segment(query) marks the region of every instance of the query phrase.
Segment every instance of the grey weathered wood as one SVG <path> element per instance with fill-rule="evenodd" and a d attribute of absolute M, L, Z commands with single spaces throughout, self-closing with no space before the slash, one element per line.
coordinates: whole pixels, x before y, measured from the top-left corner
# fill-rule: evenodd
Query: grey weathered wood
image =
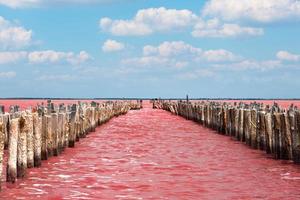
<path fill-rule="evenodd" d="M 76 135 L 76 124 L 75 126 L 76 118 L 76 113 L 77 109 L 76 105 L 73 105 L 71 109 L 69 121 L 69 147 L 75 147 Z"/>
<path fill-rule="evenodd" d="M 40 118 L 38 113 L 33 113 L 33 126 L 34 144 L 34 166 L 37 167 L 41 166 L 41 162 L 42 158 L 41 154 L 42 150 L 42 118 L 41 116 Z"/>
<path fill-rule="evenodd" d="M 250 137 L 251 131 L 251 111 L 247 109 L 243 112 L 245 112 L 245 141 L 247 145 L 251 145 L 251 140 L 250 142 L 251 135 Z"/>
<path fill-rule="evenodd" d="M 3 128 L 4 134 L 4 146 L 5 144 L 4 148 L 6 149 L 8 148 L 9 138 L 9 131 L 8 133 L 9 129 L 10 117 L 9 113 L 6 113 L 2 115 Z"/>
<path fill-rule="evenodd" d="M 64 135 L 63 130 L 64 132 L 63 128 L 64 130 L 64 114 L 62 113 L 58 113 L 58 123 L 57 127 L 58 143 L 58 151 L 60 154 L 63 150 L 64 142 Z"/>
<path fill-rule="evenodd" d="M 17 156 L 19 129 L 19 120 L 17 117 L 16 119 L 12 119 L 10 122 L 9 144 L 8 147 L 8 154 L 7 173 L 7 182 L 12 182 L 13 184 L 16 180 L 17 176 Z"/>
<path fill-rule="evenodd" d="M 292 140 L 293 156 L 293 161 L 298 164 L 300 164 L 300 112 L 299 110 L 295 112 L 295 125 L 292 138 L 293 142 Z"/>
<path fill-rule="evenodd" d="M 266 145 L 266 152 L 269 153 L 273 154 L 274 153 L 273 142 L 273 125 L 272 120 L 273 118 L 271 113 L 266 113 L 265 117 L 264 115 L 265 121 L 265 129 Z"/>
<path fill-rule="evenodd" d="M 17 176 L 18 178 L 22 178 L 25 177 L 26 173 L 27 163 L 27 141 L 28 123 L 27 118 L 23 113 L 19 121 L 19 125 L 20 131 L 18 139 L 17 158 Z"/>
<path fill-rule="evenodd" d="M 25 120 L 27 124 L 26 125 L 28 126 L 26 131 L 27 137 L 27 167 L 30 168 L 34 167 L 34 136 L 33 123 L 33 119 L 32 115 L 28 113 L 29 114 L 25 115 Z"/>
<path fill-rule="evenodd" d="M 59 144 L 58 139 L 58 114 L 56 113 L 52 113 L 51 116 L 51 128 L 52 144 L 53 154 L 54 156 L 58 156 L 59 152 L 58 147 L 58 142 Z"/>
<path fill-rule="evenodd" d="M 250 133 L 251 147 L 253 148 L 257 148 L 257 113 L 256 109 L 252 109 L 251 112 L 251 128 Z"/>
<path fill-rule="evenodd" d="M 281 119 L 282 114 L 280 113 L 274 113 L 274 130 L 273 145 L 275 159 L 280 159 L 282 154 L 281 150 L 282 144 L 281 145 L 282 129 L 282 123 Z"/>
<path fill-rule="evenodd" d="M 3 164 L 4 150 L 5 136 L 3 122 L 0 122 L 0 191 L 1 189 L 2 174 L 3 170 Z"/>
<path fill-rule="evenodd" d="M 239 109 L 235 108 L 234 111 L 234 137 L 239 140 L 239 116 L 240 118 L 239 113 Z"/>
<path fill-rule="evenodd" d="M 238 127 L 239 131 L 239 140 L 244 142 L 245 141 L 244 128 L 244 110 L 243 108 L 239 110 L 239 129 Z"/>
<path fill-rule="evenodd" d="M 49 120 L 49 116 L 44 115 L 43 117 L 42 115 L 42 127 L 41 136 L 42 140 L 41 149 L 41 159 L 43 160 L 47 160 L 48 158 L 48 149 L 47 144 L 48 146 L 47 137 L 48 131 L 47 124 L 50 124 L 46 122 Z"/>
<path fill-rule="evenodd" d="M 257 144 L 258 142 L 258 148 L 261 150 L 265 150 L 266 148 L 266 126 L 265 117 L 266 113 L 264 111 L 260 111 L 258 114 L 259 127 L 258 134 L 257 140 L 258 138 Z"/>
<path fill-rule="evenodd" d="M 47 130 L 46 128 L 47 134 L 46 133 L 47 143 L 47 149 L 48 157 L 49 157 L 53 156 L 54 152 L 53 146 L 54 148 L 53 140 L 54 142 L 53 138 L 52 125 L 52 119 L 51 115 L 47 115 L 46 118 L 47 118 L 46 122 L 47 126 L 46 124 Z"/>
<path fill-rule="evenodd" d="M 285 112 L 283 115 L 283 118 L 285 126 L 284 134 L 283 139 L 284 147 L 284 159 L 291 160 L 292 160 L 292 142 L 291 127 L 291 123 L 289 117 L 289 113 Z"/>

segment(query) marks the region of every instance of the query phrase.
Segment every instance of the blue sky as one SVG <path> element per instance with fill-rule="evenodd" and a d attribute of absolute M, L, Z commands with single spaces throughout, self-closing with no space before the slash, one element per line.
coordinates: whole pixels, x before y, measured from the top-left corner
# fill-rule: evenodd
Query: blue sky
<path fill-rule="evenodd" d="M 0 0 L 0 87 L 1 97 L 148 97 L 183 97 L 188 93 L 190 97 L 271 98 L 300 98 L 300 2 L 296 0 L 213 0 L 201 1 L 191 0 L 183 2 L 182 0 L 165 1 L 159 0 L 51 0 Z"/>

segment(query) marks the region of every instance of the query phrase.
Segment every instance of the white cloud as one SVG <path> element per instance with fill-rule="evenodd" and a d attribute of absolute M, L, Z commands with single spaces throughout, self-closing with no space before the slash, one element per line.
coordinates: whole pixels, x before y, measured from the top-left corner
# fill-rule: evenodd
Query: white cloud
<path fill-rule="evenodd" d="M 73 56 L 72 56 L 68 59 L 66 60 L 70 63 L 74 65 L 79 65 L 86 62 L 91 59 L 93 58 L 85 51 L 79 51 L 81 52 L 77 55 L 76 56 L 73 52 Z"/>
<path fill-rule="evenodd" d="M 65 62 L 75 65 L 83 63 L 90 59 L 90 57 L 88 53 L 84 51 L 82 51 L 78 54 L 77 55 L 72 52 L 61 52 L 50 50 L 46 50 L 48 51 L 38 51 L 30 52 L 28 55 L 28 59 L 30 63 L 35 64 L 40 64 L 45 63 L 43 64 Z"/>
<path fill-rule="evenodd" d="M 264 30 L 261 28 L 246 26 L 241 26 L 235 23 L 225 23 L 217 18 L 209 19 L 203 19 L 195 14 L 189 10 L 185 10 L 167 9 L 162 7 L 160 8 L 152 8 L 140 10 L 138 11 L 133 19 L 126 20 L 120 19 L 116 20 L 106 17 L 99 20 L 100 27 L 103 31 L 111 33 L 112 35 L 121 36 L 139 36 L 148 35 L 159 32 L 166 32 L 182 30 L 187 30 L 192 27 L 194 27 L 192 33 L 193 37 L 233 37 L 245 35 L 252 36 L 259 36 L 264 34 Z"/>
<path fill-rule="evenodd" d="M 237 56 L 233 53 L 227 50 L 221 49 L 213 50 L 209 50 L 205 51 L 200 48 L 195 47 L 182 41 L 174 41 L 170 42 L 166 41 L 157 46 L 154 46 L 148 45 L 143 48 L 143 52 L 144 56 L 152 56 L 165 57 L 172 58 L 172 57 L 180 59 L 185 58 L 185 59 L 201 61 L 215 62 L 219 62 L 234 61 L 239 59 L 239 56 Z"/>
<path fill-rule="evenodd" d="M 9 52 L 11 51 L 0 52 L 0 64 L 13 64 L 22 61 L 26 63 L 28 62 L 32 64 L 42 64 L 61 63 L 66 63 L 74 65 L 79 65 L 86 62 L 91 59 L 92 59 L 90 55 L 86 52 L 82 51 L 77 54 L 76 54 L 72 52 L 61 52 L 50 50 L 46 50 L 48 51 L 32 51 L 34 52 L 21 51 Z"/>
<path fill-rule="evenodd" d="M 185 10 L 167 9 L 163 7 L 159 7 L 161 8 L 152 8 L 141 10 L 138 11 L 135 17 L 135 21 L 144 23 L 148 25 L 152 28 L 156 30 L 162 30 L 160 31 L 169 30 L 175 28 L 186 27 L 194 23 L 198 18 L 198 17 L 189 10 L 183 9 Z"/>
<path fill-rule="evenodd" d="M 32 40 L 32 31 L 28 30 L 9 21 L 0 16 L 0 49 L 17 49 L 29 46 L 31 44 Z"/>
<path fill-rule="evenodd" d="M 35 6 L 41 3 L 42 0 L 0 0 L 0 4 L 13 8 L 26 7 Z"/>
<path fill-rule="evenodd" d="M 36 51 L 29 53 L 29 57 L 28 55 L 29 61 L 31 63 L 53 63 L 61 61 L 63 59 L 67 59 L 72 56 L 73 56 L 73 53 L 58 52 L 56 51 L 49 50 L 45 51 Z"/>
<path fill-rule="evenodd" d="M 113 20 L 109 18 L 102 18 L 100 21 L 100 26 L 103 31 L 109 32 L 114 35 L 122 36 L 129 35 L 149 35 L 155 32 L 163 32 L 178 29 L 184 28 L 190 26 L 196 22 L 199 18 L 189 10 L 185 10 L 167 9 L 163 7 L 159 8 L 155 8 L 143 9 L 138 11 L 133 19 L 129 20 Z"/>
<path fill-rule="evenodd" d="M 247 35 L 250 36 L 259 36 L 264 34 L 264 30 L 261 28 L 247 27 L 243 27 L 237 24 L 231 24 L 227 23 L 223 24 L 216 18 L 207 21 L 199 20 L 199 21 L 194 27 L 192 34 L 195 37 L 234 37 Z"/>
<path fill-rule="evenodd" d="M 299 61 L 300 61 L 300 55 L 293 54 L 289 52 L 285 51 L 279 51 L 276 55 L 279 60 L 292 61 L 296 61 L 294 62 Z"/>
<path fill-rule="evenodd" d="M 247 60 L 242 60 L 241 62 L 231 63 L 230 65 L 226 64 L 216 64 L 212 66 L 216 69 L 234 70 L 237 71 L 253 70 L 257 70 L 262 71 L 271 70 L 277 68 L 282 67 L 282 63 L 280 61 L 276 60 L 269 60 L 261 61 L 251 60 L 245 59 Z"/>
<path fill-rule="evenodd" d="M 16 76 L 16 72 L 12 71 L 7 71 L 9 72 L 0 72 L 0 78 L 14 78 Z"/>
<path fill-rule="evenodd" d="M 87 5 L 92 4 L 98 4 L 114 2 L 118 2 L 118 0 L 0 0 L 0 4 L 4 5 L 8 7 L 15 8 L 21 8 L 36 7 L 54 5 L 62 5 L 62 4 L 66 5 L 70 5 L 87 4 Z"/>
<path fill-rule="evenodd" d="M 108 40 L 106 41 L 105 41 L 102 47 L 102 50 L 105 52 L 111 52 L 120 51 L 124 49 L 125 47 L 126 46 L 122 43 L 118 42 L 114 40 Z"/>
<path fill-rule="evenodd" d="M 138 36 L 143 35 L 148 35 L 152 33 L 153 32 L 150 27 L 142 23 L 137 22 L 128 20 L 112 20 L 109 18 L 102 18 L 100 21 L 100 26 L 103 31 L 105 31 L 109 32 L 114 35 L 120 36 L 129 35 L 134 35 Z"/>
<path fill-rule="evenodd" d="M 295 17 L 300 18 L 300 1 L 296 0 L 235 0 L 211 0 L 206 3 L 202 13 L 205 16 L 214 16 L 219 17 L 224 20 L 233 20 L 248 19 L 261 22 L 270 22 L 278 20 L 283 20 Z"/>
<path fill-rule="evenodd" d="M 218 49 L 220 50 L 212 50 L 204 51 L 202 55 L 203 58 L 209 62 L 219 62 L 234 61 L 238 59 L 238 56 L 237 56 L 231 52 L 223 49 Z"/>
<path fill-rule="evenodd" d="M 23 51 L 19 52 L 0 52 L 0 64 L 5 64 L 16 63 L 27 58 L 27 52 Z"/>
<path fill-rule="evenodd" d="M 167 41 L 160 44 L 160 45 L 156 47 L 154 46 L 148 45 L 143 48 L 143 54 L 147 56 L 148 55 L 158 55 L 160 56 L 167 57 L 179 55 L 189 55 L 194 54 L 198 55 L 203 51 L 199 48 L 197 48 L 190 45 L 182 41 L 175 41 L 169 42 Z"/>
<path fill-rule="evenodd" d="M 144 46 L 143 51 L 143 55 L 139 57 L 130 58 L 122 60 L 121 64 L 128 67 L 133 68 L 152 68 L 156 67 L 161 69 L 166 68 L 178 70 L 182 70 L 186 68 L 192 68 L 199 65 L 199 63 L 204 63 L 207 65 L 211 65 L 212 63 L 229 62 L 235 62 L 241 59 L 232 52 L 223 49 L 209 50 L 202 50 L 201 48 L 195 47 L 182 41 L 167 41 L 162 43 L 157 46 L 148 45 Z"/>

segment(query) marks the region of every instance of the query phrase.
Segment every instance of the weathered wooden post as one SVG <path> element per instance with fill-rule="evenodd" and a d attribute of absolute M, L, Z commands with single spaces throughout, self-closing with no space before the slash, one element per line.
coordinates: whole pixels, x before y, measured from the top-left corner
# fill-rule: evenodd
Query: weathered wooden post
<path fill-rule="evenodd" d="M 65 138 L 64 143 L 64 148 L 68 147 L 69 146 L 69 142 L 70 138 L 69 140 L 70 134 L 70 121 L 69 116 L 71 116 L 67 113 L 65 113 L 64 128 L 64 140 Z"/>
<path fill-rule="evenodd" d="M 273 131 L 273 122 L 272 124 L 273 120 L 272 113 L 268 112 L 269 113 L 266 113 L 264 117 L 265 117 L 265 126 L 266 130 L 265 128 L 266 142 L 266 152 L 270 154 L 273 154 L 274 153 L 274 149 L 273 146 L 274 148 L 273 139 L 274 136 Z"/>
<path fill-rule="evenodd" d="M 58 114 L 56 113 L 52 113 L 51 116 L 51 128 L 52 136 L 53 154 L 54 156 L 58 156 L 59 152 L 58 147 Z"/>
<path fill-rule="evenodd" d="M 265 150 L 266 148 L 266 126 L 265 117 L 266 113 L 264 111 L 260 111 L 258 114 L 259 126 L 258 135 L 257 139 L 258 137 L 258 145 L 260 150 Z"/>
<path fill-rule="evenodd" d="M 240 109 L 239 110 L 239 125 L 238 129 L 239 135 L 239 140 L 243 142 L 245 141 L 244 128 L 244 109 L 242 108 Z"/>
<path fill-rule="evenodd" d="M 8 154 L 7 173 L 7 182 L 11 182 L 14 183 L 17 177 L 17 157 L 18 145 L 19 127 L 19 118 L 15 118 L 17 119 L 12 119 L 10 122 L 9 142 L 8 149 Z"/>
<path fill-rule="evenodd" d="M 95 132 L 96 128 L 96 124 L 95 115 L 95 107 L 92 107 L 92 130 L 90 131 Z"/>
<path fill-rule="evenodd" d="M 4 134 L 4 149 L 7 149 L 8 147 L 9 137 L 8 133 L 9 129 L 9 122 L 10 124 L 9 120 L 10 116 L 9 113 L 5 113 L 2 115 L 1 116 L 2 120 L 1 118 Z"/>
<path fill-rule="evenodd" d="M 41 136 L 42 140 L 41 151 L 41 159 L 43 160 L 47 160 L 48 158 L 48 140 L 47 142 L 48 126 L 46 125 L 50 124 L 46 121 L 49 121 L 50 117 L 46 115 L 43 115 L 42 118 L 42 127 Z"/>
<path fill-rule="evenodd" d="M 235 107 L 234 110 L 234 136 L 238 141 L 239 139 L 239 110 L 241 110 Z"/>
<path fill-rule="evenodd" d="M 25 113 L 22 113 L 21 117 L 19 121 L 19 125 L 20 131 L 18 139 L 17 158 L 17 176 L 18 178 L 22 178 L 25 177 L 27 165 L 27 138 L 28 126 L 28 122 L 27 117 Z"/>
<path fill-rule="evenodd" d="M 292 140 L 290 119 L 289 117 L 290 113 L 288 112 L 284 112 L 283 115 L 284 126 L 283 135 L 284 137 L 282 138 L 283 144 L 283 149 L 284 153 L 283 155 L 283 159 L 292 160 Z"/>
<path fill-rule="evenodd" d="M 251 112 L 251 126 L 250 130 L 251 129 L 250 133 L 251 147 L 253 148 L 257 148 L 257 111 L 256 109 L 252 109 Z"/>
<path fill-rule="evenodd" d="M 66 144 L 66 126 L 67 120 L 66 116 L 67 116 L 66 112 L 66 108 L 64 104 L 60 104 L 59 108 L 58 119 L 58 132 L 59 142 L 59 151 L 62 152 L 67 145 Z"/>
<path fill-rule="evenodd" d="M 230 135 L 230 130 L 231 132 L 230 125 L 230 108 L 227 106 L 229 105 L 225 106 L 225 111 L 224 109 L 225 113 L 225 124 L 224 122 L 225 126 L 225 135 Z"/>
<path fill-rule="evenodd" d="M 245 126 L 244 130 L 245 134 L 245 140 L 246 144 L 250 146 L 251 144 L 250 138 L 251 136 L 250 137 L 251 131 L 251 111 L 248 109 L 247 108 L 244 112 L 245 116 L 244 114 Z"/>
<path fill-rule="evenodd" d="M 27 115 L 25 115 L 25 121 L 27 125 L 26 133 L 27 135 L 27 167 L 30 168 L 34 167 L 34 146 L 35 140 L 34 142 L 33 118 L 31 114 L 32 113 L 27 113 Z"/>
<path fill-rule="evenodd" d="M 3 166 L 4 149 L 5 137 L 4 129 L 3 124 L 3 123 L 2 121 L 0 124 L 0 192 L 1 190 L 1 185 Z"/>
<path fill-rule="evenodd" d="M 273 142 L 271 142 L 275 145 L 273 147 L 274 151 L 275 159 L 280 159 L 282 156 L 281 150 L 282 145 L 281 143 L 282 133 L 281 129 L 282 129 L 281 119 L 282 113 L 274 113 L 274 135 Z"/>
<path fill-rule="evenodd" d="M 78 142 L 80 139 L 80 128 L 79 119 L 77 115 L 76 119 L 77 118 L 75 121 L 75 130 L 76 140 L 74 141 Z"/>
<path fill-rule="evenodd" d="M 64 120 L 65 118 L 63 113 L 58 113 L 58 124 L 57 128 L 58 134 L 57 132 L 58 136 L 58 150 L 60 154 L 63 150 L 64 146 L 64 139 L 65 141 L 64 134 Z"/>
<path fill-rule="evenodd" d="M 52 123 L 52 119 L 51 115 L 47 115 L 46 118 L 47 118 L 46 123 L 46 131 L 47 149 L 48 157 L 54 156 L 53 155 L 54 153 L 53 148 L 54 144 L 53 146 L 53 140 Z"/>
<path fill-rule="evenodd" d="M 226 130 L 227 132 L 226 127 L 226 109 L 225 105 L 223 105 L 221 111 L 221 128 L 220 133 L 224 135 L 225 133 L 226 135 Z"/>
<path fill-rule="evenodd" d="M 76 104 L 73 104 L 71 108 L 70 116 L 69 121 L 70 119 L 69 124 L 69 147 L 75 147 L 76 134 L 75 130 L 76 132 L 75 126 L 76 114 L 77 108 Z"/>
<path fill-rule="evenodd" d="M 42 138 L 42 120 L 41 116 L 40 118 L 38 113 L 33 113 L 33 126 L 34 144 L 34 166 L 37 167 L 41 166 L 41 156 Z"/>
<path fill-rule="evenodd" d="M 298 164 L 300 164 L 300 111 L 298 110 L 295 111 L 295 116 L 294 120 L 295 122 L 295 126 L 292 139 L 293 141 L 293 146 L 292 144 L 293 152 L 293 161 Z"/>

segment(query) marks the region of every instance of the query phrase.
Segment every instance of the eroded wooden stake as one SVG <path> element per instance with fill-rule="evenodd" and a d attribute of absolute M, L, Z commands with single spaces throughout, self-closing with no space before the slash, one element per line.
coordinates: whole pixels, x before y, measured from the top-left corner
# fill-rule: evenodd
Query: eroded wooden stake
<path fill-rule="evenodd" d="M 292 146 L 293 150 L 293 161 L 298 164 L 300 164 L 300 112 L 298 111 L 296 111 L 295 114 L 295 126 L 292 138 L 293 142 Z"/>
<path fill-rule="evenodd" d="M 42 156 L 41 157 L 42 147 L 42 119 L 43 118 L 39 117 L 38 113 L 33 113 L 33 126 L 34 144 L 34 166 L 37 167 L 41 166 L 41 162 Z"/>
<path fill-rule="evenodd" d="M 19 125 L 20 131 L 18 139 L 17 158 L 17 176 L 18 178 L 22 178 L 25 177 L 27 165 L 27 141 L 28 123 L 27 118 L 23 113 L 19 121 Z"/>
<path fill-rule="evenodd" d="M 47 137 L 48 130 L 47 125 L 48 124 L 47 121 L 49 120 L 49 116 L 44 115 L 43 117 L 42 115 L 42 127 L 41 136 L 42 140 L 41 149 L 41 159 L 43 160 L 47 160 L 48 158 L 48 151 L 47 144 L 48 146 Z"/>
<path fill-rule="evenodd" d="M 51 115 L 47 115 L 46 118 L 47 118 L 46 123 L 47 130 L 46 128 L 47 134 L 46 133 L 47 140 L 47 149 L 48 157 L 54 156 L 53 155 L 53 139 L 52 124 L 52 120 Z"/>
<path fill-rule="evenodd" d="M 54 156 L 58 156 L 59 152 L 58 147 L 58 114 L 56 113 L 52 113 L 51 118 L 51 122 L 52 142 L 53 154 Z"/>
<path fill-rule="evenodd" d="M 34 140 L 33 123 L 33 118 L 31 114 L 27 114 L 25 117 L 26 121 L 28 127 L 26 131 L 27 131 L 27 167 L 30 168 L 34 167 Z"/>
<path fill-rule="evenodd" d="M 8 148 L 8 154 L 7 173 L 7 182 L 12 182 L 13 184 L 16 180 L 17 176 L 17 156 L 19 129 L 19 118 L 15 118 L 17 119 L 12 119 L 10 123 L 9 143 Z"/>
<path fill-rule="evenodd" d="M 4 150 L 5 136 L 3 122 L 1 122 L 0 125 L 0 191 L 1 189 L 1 181 L 2 179 L 3 165 Z"/>

